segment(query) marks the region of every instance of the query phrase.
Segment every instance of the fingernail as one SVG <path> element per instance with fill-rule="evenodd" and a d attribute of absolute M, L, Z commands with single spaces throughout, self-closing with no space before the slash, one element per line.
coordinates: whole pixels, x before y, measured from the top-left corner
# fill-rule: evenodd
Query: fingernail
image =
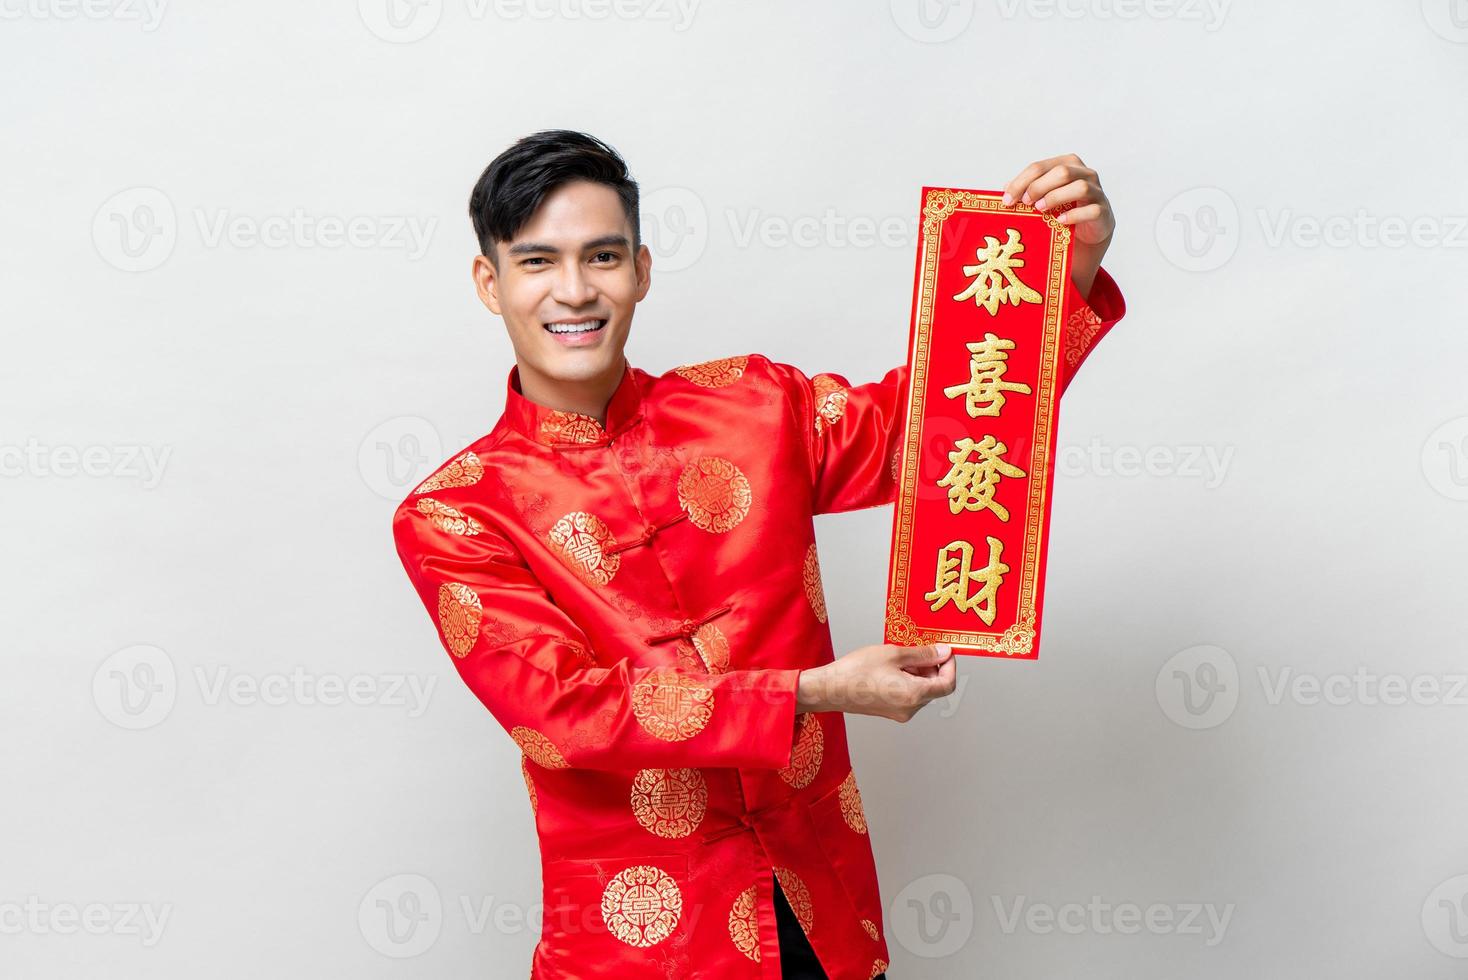
<path fill-rule="evenodd" d="M 1007 206 L 1013 203 L 1013 196 L 1007 191 L 1002 194 L 1002 203 Z"/>
<path fill-rule="evenodd" d="M 1045 200 L 1046 199 L 1042 198 L 1035 202 L 1034 207 L 1038 210 L 1045 210 Z"/>
<path fill-rule="evenodd" d="M 951 651 L 951 645 L 947 643 L 935 643 L 935 649 L 944 657 L 950 656 Z"/>

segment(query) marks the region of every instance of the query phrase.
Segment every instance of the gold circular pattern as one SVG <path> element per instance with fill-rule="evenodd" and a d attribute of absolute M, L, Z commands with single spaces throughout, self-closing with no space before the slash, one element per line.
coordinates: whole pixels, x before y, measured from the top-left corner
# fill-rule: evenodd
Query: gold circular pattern
<path fill-rule="evenodd" d="M 868 833 L 868 827 L 861 801 L 860 794 L 853 771 L 843 781 L 839 788 L 839 797 L 841 812 L 844 820 L 853 831 L 863 834 Z"/>
<path fill-rule="evenodd" d="M 781 778 L 788 784 L 797 789 L 805 788 L 813 781 L 821 766 L 824 752 L 824 738 L 823 727 L 817 714 L 807 712 L 801 714 L 801 724 L 794 743 L 790 764 L 778 771 Z"/>
<path fill-rule="evenodd" d="M 676 483 L 679 502 L 693 523 L 704 530 L 716 533 L 727 532 L 739 524 L 748 514 L 752 501 L 752 491 L 749 481 L 734 463 L 722 457 L 708 456 L 695 459 L 684 467 Z"/>
<path fill-rule="evenodd" d="M 822 623 L 827 623 L 828 614 L 824 596 L 816 543 L 812 542 L 807 549 L 803 567 L 803 580 L 807 599 L 818 621 Z"/>
<path fill-rule="evenodd" d="M 516 726 L 510 732 L 511 737 L 521 749 L 527 758 L 546 769 L 558 769 L 567 768 L 569 764 L 551 740 L 535 729 L 524 726 Z"/>
<path fill-rule="evenodd" d="M 743 355 L 723 358 L 674 368 L 674 372 L 687 380 L 707 388 L 720 388 L 730 385 L 741 378 L 747 365 L 748 357 Z"/>
<path fill-rule="evenodd" d="M 653 946 L 667 938 L 679 922 L 683 903 L 678 885 L 670 875 L 655 866 L 635 865 L 620 872 L 606 885 L 601 902 L 602 917 L 612 935 L 628 945 L 640 948 Z"/>
<path fill-rule="evenodd" d="M 455 508 L 442 503 L 434 498 L 424 497 L 417 501 L 417 508 L 420 513 L 426 516 L 431 524 L 437 529 L 445 533 L 467 536 L 474 536 L 484 532 L 484 526 L 477 520 L 464 514 Z"/>
<path fill-rule="evenodd" d="M 527 788 L 533 815 L 538 816 L 538 796 L 536 788 L 528 768 L 528 758 L 522 754 L 521 766 L 523 778 Z"/>
<path fill-rule="evenodd" d="M 691 640 L 708 673 L 723 673 L 728 669 L 730 662 L 730 651 L 728 639 L 714 623 L 704 623 L 693 635 Z"/>
<path fill-rule="evenodd" d="M 476 593 L 465 584 L 454 582 L 441 584 L 438 594 L 438 617 L 441 636 L 451 652 L 456 656 L 462 658 L 470 652 L 476 643 L 482 618 L 482 605 Z"/>
<path fill-rule="evenodd" d="M 632 811 L 639 824 L 650 832 L 660 837 L 674 839 L 687 837 L 697 829 L 705 815 L 708 796 L 707 784 L 701 773 L 693 768 L 642 769 L 634 777 L 631 790 Z"/>
<path fill-rule="evenodd" d="M 621 556 L 610 552 L 617 542 L 606 524 L 593 514 L 574 510 L 557 520 L 548 533 L 548 540 L 561 558 L 579 577 L 593 585 L 605 585 L 611 581 L 620 567 Z"/>
<path fill-rule="evenodd" d="M 631 693 L 633 713 L 639 724 L 652 736 L 665 741 L 681 741 L 693 737 L 706 726 L 712 715 L 714 696 L 713 689 L 686 674 L 671 670 L 657 670 L 635 684 Z"/>
<path fill-rule="evenodd" d="M 729 933 L 734 945 L 741 953 L 754 962 L 760 962 L 761 954 L 759 943 L 756 886 L 750 886 L 737 896 L 729 913 L 728 922 Z"/>
<path fill-rule="evenodd" d="M 557 410 L 551 410 L 542 421 L 538 431 L 544 441 L 553 443 L 590 444 L 602 441 L 605 437 L 605 432 L 602 426 L 594 417 L 580 413 Z"/>
<path fill-rule="evenodd" d="M 483 476 L 483 465 L 475 453 L 471 451 L 465 451 L 426 479 L 413 492 L 419 494 L 440 490 L 475 485 Z"/>
<path fill-rule="evenodd" d="M 870 919 L 861 919 L 860 925 L 873 941 L 879 940 L 879 933 L 876 925 Z"/>
<path fill-rule="evenodd" d="M 774 872 L 783 892 L 803 931 L 809 934 L 813 926 L 813 903 L 807 886 L 794 872 L 786 868 L 775 868 Z"/>

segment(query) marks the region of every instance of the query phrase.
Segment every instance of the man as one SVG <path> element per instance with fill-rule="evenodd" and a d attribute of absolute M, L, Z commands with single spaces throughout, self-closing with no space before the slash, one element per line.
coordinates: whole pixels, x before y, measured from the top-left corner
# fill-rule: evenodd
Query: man
<path fill-rule="evenodd" d="M 908 370 L 895 367 L 878 382 L 853 386 L 838 374 L 810 375 L 757 354 L 728 356 L 653 376 L 630 365 L 623 354 L 636 306 L 650 289 L 651 255 L 639 238 L 638 188 L 615 150 L 583 133 L 549 130 L 521 140 L 490 163 L 471 194 L 470 211 L 481 250 L 471 266 L 479 297 L 504 323 L 515 352 L 503 414 L 491 432 L 457 454 L 409 495 L 393 517 L 398 552 L 463 679 L 518 744 L 541 847 L 545 921 L 530 973 L 537 980 L 627 977 L 869 980 L 884 974 L 889 958 L 868 828 L 847 749 L 843 711 L 903 720 L 955 688 L 955 661 L 946 648 L 872 645 L 834 659 L 811 518 L 893 501 Z M 1043 209 L 1071 205 L 1058 219 L 1075 227 L 1074 272 L 1067 290 L 1066 380 L 1123 310 L 1121 295 L 1099 265 L 1115 224 L 1094 172 L 1072 156 L 1033 163 L 1009 184 L 1007 194 Z"/>

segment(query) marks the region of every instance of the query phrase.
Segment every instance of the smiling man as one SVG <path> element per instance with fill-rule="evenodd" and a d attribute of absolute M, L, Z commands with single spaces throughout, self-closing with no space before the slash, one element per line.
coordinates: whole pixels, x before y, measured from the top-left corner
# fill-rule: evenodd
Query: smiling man
<path fill-rule="evenodd" d="M 545 921 L 530 971 L 535 980 L 627 977 L 868 980 L 885 975 L 889 957 L 868 825 L 847 748 L 844 712 L 903 720 L 955 689 L 955 660 L 946 648 L 870 645 L 834 658 L 815 542 L 814 515 L 880 505 L 894 500 L 907 367 L 858 386 L 833 373 L 811 374 L 756 353 L 725 356 L 654 375 L 630 365 L 624 354 L 636 306 L 651 287 L 652 255 L 640 239 L 637 186 L 617 152 L 586 134 L 557 130 L 523 138 L 489 164 L 471 194 L 470 211 L 480 248 L 472 273 L 480 299 L 504 321 L 515 355 L 499 422 L 416 487 L 393 516 L 397 551 L 462 678 L 518 745 L 541 850 Z M 1044 209 L 1072 205 L 1059 219 L 1076 227 L 1064 382 L 1124 310 L 1121 294 L 1099 265 L 1115 224 L 1095 173 L 1073 156 L 1031 163 L 1006 192 Z"/>

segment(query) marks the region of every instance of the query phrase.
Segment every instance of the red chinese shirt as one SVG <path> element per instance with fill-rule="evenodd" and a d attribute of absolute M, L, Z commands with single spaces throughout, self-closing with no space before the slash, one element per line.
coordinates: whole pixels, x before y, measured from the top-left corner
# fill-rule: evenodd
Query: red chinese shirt
<path fill-rule="evenodd" d="M 530 971 L 535 980 L 658 977 L 670 980 L 776 980 L 781 976 L 771 877 L 776 878 L 831 980 L 869 980 L 886 969 L 889 958 L 874 859 L 841 713 L 796 713 L 797 674 L 833 660 L 812 517 L 893 502 L 906 403 L 907 367 L 894 368 L 879 381 L 855 386 L 838 374 L 807 374 L 754 353 L 681 367 L 657 377 L 627 365 L 601 425 L 593 417 L 545 408 L 519 394 L 517 369 L 510 372 L 504 413 L 493 429 L 433 473 L 395 510 L 394 536 L 401 559 L 461 676 L 518 745 L 541 848 L 544 924 Z M 1112 277 L 1100 271 L 1087 304 L 1068 282 L 1063 384 L 1125 310 Z"/>

